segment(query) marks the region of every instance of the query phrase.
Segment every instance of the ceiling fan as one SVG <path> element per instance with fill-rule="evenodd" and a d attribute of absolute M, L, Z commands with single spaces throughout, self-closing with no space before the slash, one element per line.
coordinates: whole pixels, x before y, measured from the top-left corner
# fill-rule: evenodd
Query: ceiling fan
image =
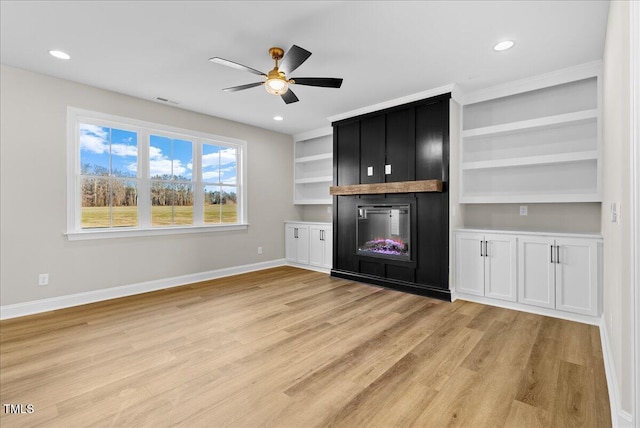
<path fill-rule="evenodd" d="M 269 73 L 265 73 L 238 63 L 218 57 L 209 58 L 211 62 L 259 75 L 265 78 L 265 81 L 236 86 L 223 89 L 223 91 L 234 92 L 264 85 L 268 93 L 281 96 L 285 103 L 288 104 L 300 101 L 289 87 L 292 84 L 333 88 L 340 88 L 342 83 L 343 79 L 339 78 L 319 78 L 315 77 L 293 78 L 286 77 L 307 60 L 312 53 L 294 44 L 285 55 L 284 50 L 278 47 L 273 47 L 269 49 L 269 54 L 275 62 L 275 67 Z"/>

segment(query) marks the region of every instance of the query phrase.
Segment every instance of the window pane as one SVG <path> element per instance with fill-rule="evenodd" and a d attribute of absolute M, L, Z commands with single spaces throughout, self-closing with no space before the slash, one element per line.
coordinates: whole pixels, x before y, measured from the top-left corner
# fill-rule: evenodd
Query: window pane
<path fill-rule="evenodd" d="M 110 128 L 86 124 L 79 124 L 80 136 L 80 162 L 82 175 L 96 175 L 105 176 L 109 175 L 110 165 Z"/>
<path fill-rule="evenodd" d="M 110 217 L 110 188 L 108 178 L 83 178 L 81 184 L 82 205 L 81 208 L 81 228 L 107 228 L 111 226 Z"/>
<path fill-rule="evenodd" d="M 174 204 L 174 224 L 183 225 L 193 224 L 193 187 L 191 184 L 175 183 Z"/>
<path fill-rule="evenodd" d="M 112 227 L 128 227 L 137 226 L 138 221 L 137 198 L 137 183 L 134 181 L 120 180 L 112 180 Z"/>
<path fill-rule="evenodd" d="M 152 135 L 150 137 L 149 157 L 150 173 L 150 178 L 165 179 L 169 179 L 172 174 L 172 159 L 171 138 Z"/>
<path fill-rule="evenodd" d="M 237 152 L 235 148 L 223 148 L 220 153 L 220 182 L 227 184 L 237 184 Z"/>
<path fill-rule="evenodd" d="M 175 139 L 173 142 L 173 175 L 176 180 L 192 180 L 193 154 L 192 143 L 189 141 Z"/>
<path fill-rule="evenodd" d="M 202 144 L 202 180 L 205 182 L 216 183 L 220 183 L 220 147 L 208 144 Z"/>
<path fill-rule="evenodd" d="M 121 177 L 137 177 L 138 148 L 137 141 L 137 133 L 129 131 L 112 128 L 111 131 L 111 175 Z"/>
<path fill-rule="evenodd" d="M 221 194 L 219 186 L 213 186 L 209 185 L 204 187 L 204 223 L 211 224 L 216 224 L 221 222 L 221 209 L 220 198 Z"/>
<path fill-rule="evenodd" d="M 169 183 L 151 181 L 151 204 L 152 226 L 164 226 L 173 224 L 173 204 L 174 194 L 173 185 Z"/>
<path fill-rule="evenodd" d="M 237 189 L 234 187 L 223 186 L 221 189 L 221 215 L 223 223 L 237 223 Z"/>

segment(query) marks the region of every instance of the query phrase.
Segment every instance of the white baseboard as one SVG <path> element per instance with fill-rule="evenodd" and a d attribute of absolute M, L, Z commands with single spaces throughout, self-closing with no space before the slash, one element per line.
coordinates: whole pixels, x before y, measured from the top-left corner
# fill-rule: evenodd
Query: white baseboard
<path fill-rule="evenodd" d="M 452 301 L 458 300 L 463 300 L 509 309 L 557 318 L 593 325 L 600 325 L 600 317 L 578 314 L 528 305 L 515 302 L 504 301 L 485 297 L 466 294 L 457 292 L 452 289 Z"/>
<path fill-rule="evenodd" d="M 233 267 L 168 278 L 109 288 L 27 302 L 0 306 L 0 320 L 13 318 L 66 308 L 91 303 L 153 291 L 209 280 L 286 265 L 284 258 L 270 261 Z"/>
<path fill-rule="evenodd" d="M 285 265 L 304 269 L 320 272 L 323 273 L 330 274 L 330 269 L 313 266 L 306 264 L 300 264 L 293 262 L 287 261 Z"/>
<path fill-rule="evenodd" d="M 633 428 L 633 418 L 631 414 L 621 409 L 619 398 L 619 386 L 616 373 L 611 345 L 604 317 L 601 317 L 599 328 L 600 326 L 601 348 L 602 346 L 604 364 L 610 401 L 612 424 L 613 428 Z"/>

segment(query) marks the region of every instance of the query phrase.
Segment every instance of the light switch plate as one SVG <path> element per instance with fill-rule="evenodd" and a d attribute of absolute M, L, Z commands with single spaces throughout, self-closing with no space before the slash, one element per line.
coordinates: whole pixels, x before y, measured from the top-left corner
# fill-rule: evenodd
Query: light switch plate
<path fill-rule="evenodd" d="M 391 174 L 391 165 L 385 165 L 385 174 L 387 175 Z"/>
<path fill-rule="evenodd" d="M 527 216 L 528 214 L 528 206 L 520 206 L 519 211 L 520 216 Z"/>
<path fill-rule="evenodd" d="M 368 167 L 367 168 L 367 175 L 369 176 L 373 176 L 373 168 L 374 167 L 370 166 Z"/>

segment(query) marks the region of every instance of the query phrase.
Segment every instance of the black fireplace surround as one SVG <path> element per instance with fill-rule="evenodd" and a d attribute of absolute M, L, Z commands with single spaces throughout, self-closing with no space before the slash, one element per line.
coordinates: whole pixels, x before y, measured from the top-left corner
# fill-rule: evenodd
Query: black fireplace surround
<path fill-rule="evenodd" d="M 334 137 L 334 186 L 386 183 L 436 179 L 443 181 L 442 192 L 394 193 L 333 196 L 333 221 L 334 243 L 332 276 L 373 284 L 450 301 L 451 297 L 448 281 L 449 273 L 449 107 L 450 93 L 435 97 L 348 119 L 333 123 Z"/>

